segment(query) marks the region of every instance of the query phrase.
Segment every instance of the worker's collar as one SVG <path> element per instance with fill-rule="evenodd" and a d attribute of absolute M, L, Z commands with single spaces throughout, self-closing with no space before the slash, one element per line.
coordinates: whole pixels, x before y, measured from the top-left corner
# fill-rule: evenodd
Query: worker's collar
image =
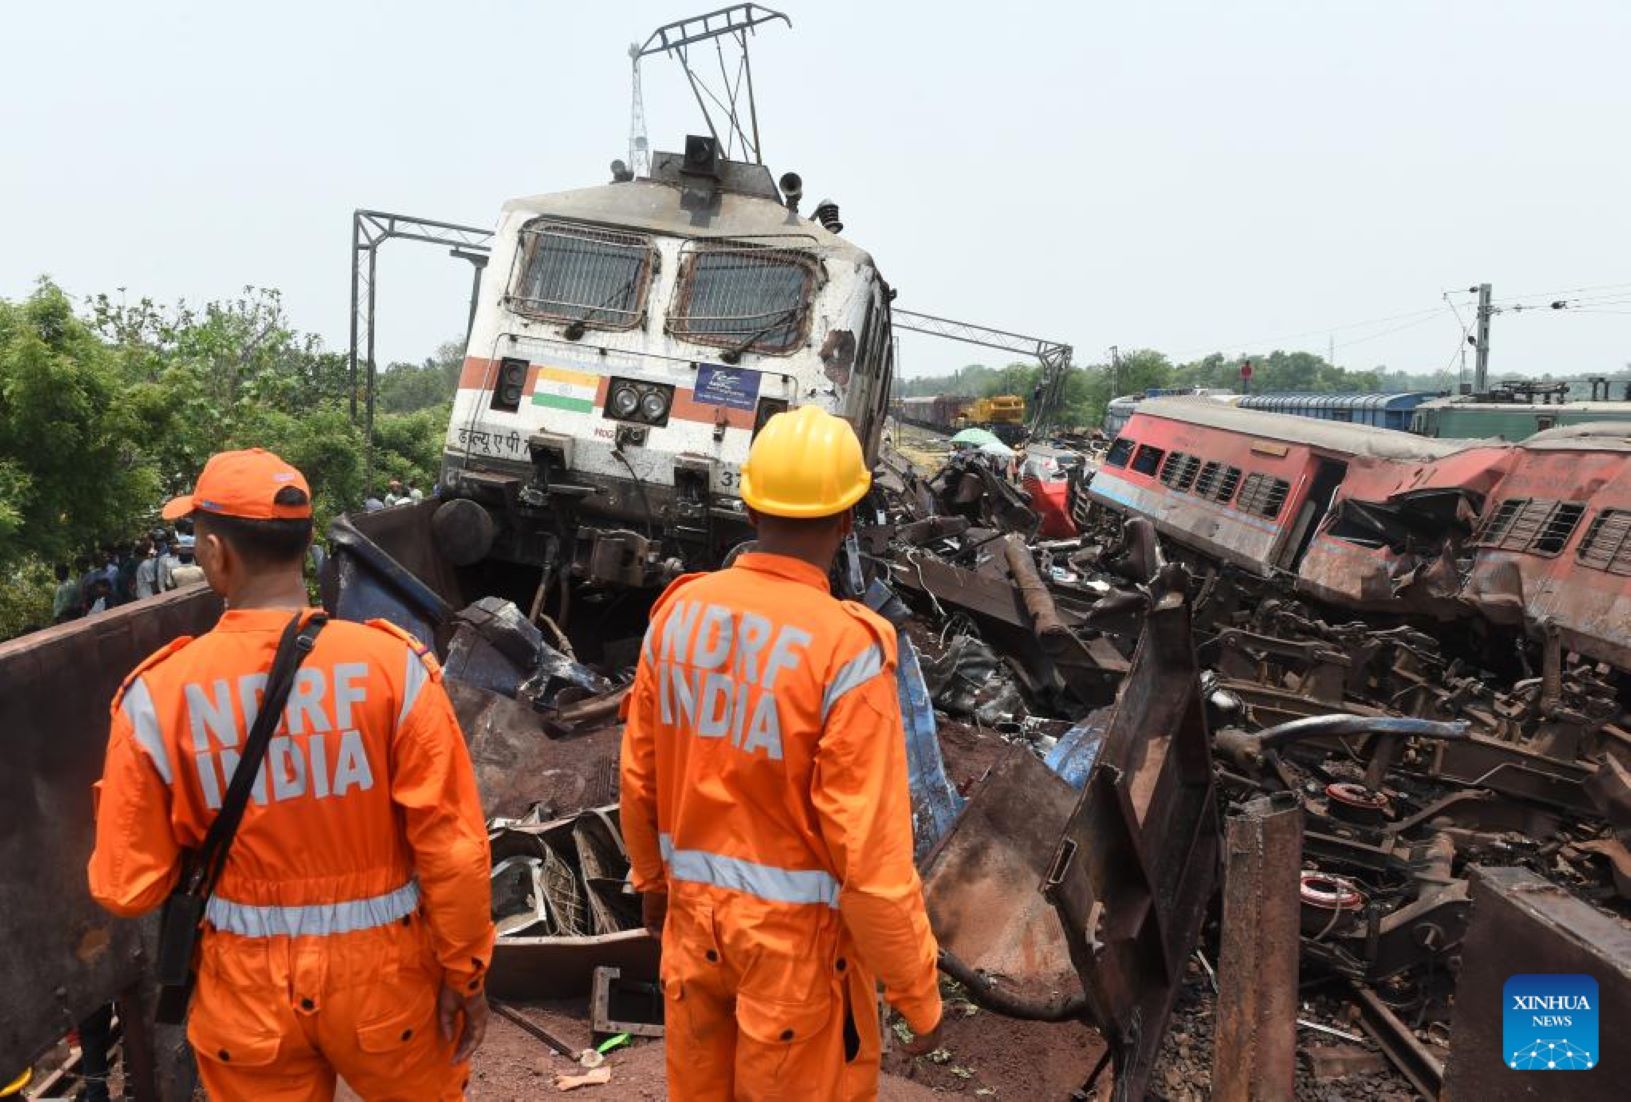
<path fill-rule="evenodd" d="M 827 574 L 804 560 L 782 555 L 763 552 L 748 552 L 739 556 L 733 564 L 733 569 L 743 569 L 772 575 L 815 587 L 826 593 L 830 593 L 830 586 Z"/>
<path fill-rule="evenodd" d="M 253 609 L 226 609 L 213 631 L 232 632 L 282 631 L 288 624 L 295 610 L 279 608 L 257 608 Z M 309 607 L 301 611 L 303 619 L 316 609 Z"/>

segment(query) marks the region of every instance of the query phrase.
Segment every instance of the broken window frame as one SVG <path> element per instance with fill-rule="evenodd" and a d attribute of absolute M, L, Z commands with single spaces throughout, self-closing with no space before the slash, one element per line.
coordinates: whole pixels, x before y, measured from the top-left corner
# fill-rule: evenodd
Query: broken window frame
<path fill-rule="evenodd" d="M 649 291 L 660 260 L 651 235 L 621 229 L 583 224 L 546 217 L 531 220 L 521 227 L 511 288 L 505 303 L 513 312 L 524 317 L 608 331 L 629 331 L 643 326 L 646 316 Z M 544 298 L 526 293 L 541 244 L 550 237 L 572 239 L 585 244 L 603 246 L 603 252 L 586 254 L 594 257 L 580 271 L 569 273 L 563 278 L 569 287 L 584 286 L 586 291 L 557 298 Z M 598 275 L 591 267 L 617 255 L 619 250 L 625 253 L 639 252 L 639 268 L 633 279 L 627 279 L 608 297 L 601 293 L 605 288 L 585 286 Z"/>
<path fill-rule="evenodd" d="M 1166 455 L 1166 450 L 1150 444 L 1140 444 L 1129 465 L 1130 469 L 1151 478 L 1155 478 Z"/>
<path fill-rule="evenodd" d="M 695 344 L 751 351 L 762 355 L 785 356 L 797 352 L 808 340 L 815 299 L 824 283 L 825 268 L 816 257 L 804 251 L 731 240 L 689 241 L 681 247 L 679 271 L 671 304 L 663 323 L 669 335 Z M 755 258 L 765 267 L 785 267 L 803 273 L 796 304 L 789 302 L 752 314 L 695 319 L 689 314 L 696 296 L 699 273 L 708 269 L 710 259 L 722 257 Z M 711 323 L 738 322 L 740 327 L 728 330 L 695 329 L 691 323 L 701 320 Z M 785 320 L 773 321 L 784 314 Z"/>
<path fill-rule="evenodd" d="M 1597 512 L 1577 548 L 1576 559 L 1582 566 L 1620 575 L 1631 575 L 1631 509 L 1604 508 Z M 1604 554 L 1598 555 L 1599 543 L 1609 547 Z"/>
<path fill-rule="evenodd" d="M 1290 493 L 1290 482 L 1262 472 L 1251 472 L 1241 484 L 1234 506 L 1239 510 L 1274 520 L 1279 516 Z"/>
<path fill-rule="evenodd" d="M 1125 468 L 1137 446 L 1137 442 L 1128 437 L 1120 436 L 1113 442 L 1106 454 L 1103 465 L 1108 467 Z"/>
<path fill-rule="evenodd" d="M 1501 502 L 1476 537 L 1475 544 L 1487 548 L 1553 558 L 1563 551 L 1577 529 L 1586 509 L 1586 503 L 1534 498 L 1510 498 Z"/>

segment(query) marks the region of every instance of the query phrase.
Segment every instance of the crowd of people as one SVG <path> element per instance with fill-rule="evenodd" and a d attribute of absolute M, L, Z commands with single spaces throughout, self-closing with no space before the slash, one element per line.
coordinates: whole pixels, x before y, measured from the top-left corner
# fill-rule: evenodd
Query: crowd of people
<path fill-rule="evenodd" d="M 103 547 L 98 554 L 81 557 L 73 563 L 60 562 L 54 567 L 57 584 L 53 596 L 52 621 L 59 624 L 203 580 L 203 570 L 193 561 L 194 538 L 190 520 L 183 519 L 175 529 L 156 528 L 135 541 Z"/>
<path fill-rule="evenodd" d="M 131 542 L 107 545 L 72 562 L 59 562 L 53 567 L 56 581 L 51 612 L 52 623 L 60 624 L 203 580 L 203 571 L 194 560 L 194 536 L 191 518 L 180 518 L 173 529 L 157 527 Z M 370 490 L 363 507 L 367 511 L 423 501 L 426 494 L 412 481 L 392 480 L 384 494 Z M 320 543 L 312 548 L 312 568 L 320 570 L 323 554 Z"/>

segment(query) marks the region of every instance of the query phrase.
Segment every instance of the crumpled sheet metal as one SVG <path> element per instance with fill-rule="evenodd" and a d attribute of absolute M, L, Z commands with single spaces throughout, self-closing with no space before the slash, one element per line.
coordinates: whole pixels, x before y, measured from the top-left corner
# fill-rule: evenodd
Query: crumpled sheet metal
<path fill-rule="evenodd" d="M 626 873 L 626 858 L 620 866 L 621 843 L 615 806 L 590 808 L 567 818 L 547 822 L 502 825 L 490 834 L 495 870 L 518 857 L 540 859 L 543 876 L 532 878 L 530 865 L 523 865 L 529 879 L 549 895 L 549 899 L 531 901 L 536 912 L 549 917 L 527 924 L 519 936 L 500 936 L 496 942 L 487 984 L 492 997 L 518 1000 L 586 997 L 592 989 L 594 969 L 607 965 L 618 967 L 627 978 L 655 981 L 661 944 L 638 924 L 637 910 L 621 890 Z M 585 864 L 585 820 L 593 825 L 595 857 Z M 513 911 L 520 908 L 511 891 L 507 906 Z"/>
<path fill-rule="evenodd" d="M 1038 1004 L 1057 1003 L 1082 992 L 1056 911 L 1038 890 L 1076 797 L 1069 785 L 1053 774 L 1024 746 L 1012 746 L 977 786 L 959 818 L 926 863 L 923 872 L 926 903 L 931 923 L 941 947 L 986 976 L 1008 997 Z"/>
<path fill-rule="evenodd" d="M 572 738 L 557 739 L 546 736 L 540 715 L 522 702 L 451 679 L 443 680 L 470 751 L 486 817 L 518 818 L 538 804 L 563 811 L 609 803 L 617 798 L 621 727 L 612 725 Z"/>
<path fill-rule="evenodd" d="M 1115 1068 L 1114 1102 L 1130 1102 L 1143 1096 L 1189 954 L 1193 951 L 1212 892 L 1221 847 L 1208 728 L 1183 585 L 1177 585 L 1156 599 L 1092 767 L 1042 884 L 1044 893 L 1056 908 L 1086 996 L 1089 1017 L 1111 1045 Z"/>

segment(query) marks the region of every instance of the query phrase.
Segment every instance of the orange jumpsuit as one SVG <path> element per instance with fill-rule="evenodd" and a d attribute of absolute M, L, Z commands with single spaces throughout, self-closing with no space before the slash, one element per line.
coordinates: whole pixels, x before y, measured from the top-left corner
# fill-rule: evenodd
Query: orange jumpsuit
<path fill-rule="evenodd" d="M 622 753 L 622 822 L 638 891 L 669 891 L 662 960 L 669 1090 L 675 1100 L 876 1098 L 880 1044 L 875 982 L 916 1032 L 929 1031 L 941 1017 L 934 945 L 914 864 L 905 751 L 895 680 L 896 645 L 893 628 L 863 606 L 831 598 L 825 574 L 805 562 L 781 556 L 749 552 L 727 570 L 677 579 L 654 608 L 629 706 Z"/>
<path fill-rule="evenodd" d="M 493 943 L 487 835 L 471 765 L 434 657 L 408 635 L 387 624 L 333 621 L 325 627 L 299 672 L 208 909 L 187 1033 L 211 1099 L 299 1100 L 332 1098 L 337 1072 L 366 1099 L 461 1099 L 468 1068 L 451 1064 L 452 1044 L 441 1040 L 434 1013 L 443 983 L 465 993 L 481 990 Z M 278 610 L 227 611 L 215 629 L 195 640 L 181 640 L 139 665 L 115 698 L 104 775 L 98 785 L 97 842 L 88 867 L 91 893 L 109 911 L 133 917 L 157 907 L 179 879 L 182 850 L 200 845 L 224 795 L 290 613 Z"/>

